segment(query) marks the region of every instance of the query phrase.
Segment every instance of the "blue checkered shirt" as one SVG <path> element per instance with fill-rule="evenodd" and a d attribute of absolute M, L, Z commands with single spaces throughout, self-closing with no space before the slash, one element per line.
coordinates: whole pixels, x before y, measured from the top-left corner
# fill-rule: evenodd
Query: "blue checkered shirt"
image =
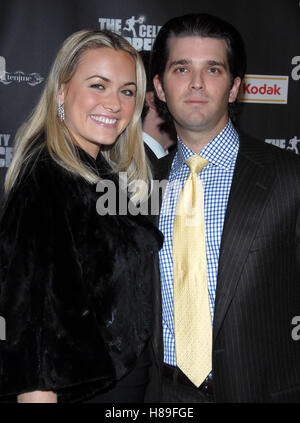
<path fill-rule="evenodd" d="M 208 164 L 199 174 L 204 190 L 204 208 L 206 235 L 207 272 L 211 315 L 213 320 L 214 307 L 220 245 L 227 204 L 239 146 L 239 137 L 230 120 L 226 126 L 199 154 L 208 160 Z M 174 328 L 173 311 L 173 271 L 172 244 L 173 226 L 177 200 L 181 190 L 189 174 L 189 169 L 185 162 L 190 157 L 195 154 L 179 139 L 178 144 L 178 150 L 174 158 L 162 204 L 159 223 L 159 227 L 164 235 L 164 244 L 159 255 L 160 263 L 162 294 L 163 324 L 164 358 L 164 362 L 176 367 Z"/>

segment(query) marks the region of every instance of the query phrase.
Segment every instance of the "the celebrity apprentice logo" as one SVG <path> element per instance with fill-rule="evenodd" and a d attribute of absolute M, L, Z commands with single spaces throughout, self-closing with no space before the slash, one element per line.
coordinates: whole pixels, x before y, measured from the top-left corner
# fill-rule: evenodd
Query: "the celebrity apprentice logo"
<path fill-rule="evenodd" d="M 266 143 L 274 145 L 280 148 L 288 150 L 293 152 L 299 155 L 300 153 L 300 137 L 295 136 L 289 139 L 273 139 L 269 138 L 265 139 Z"/>
<path fill-rule="evenodd" d="M 98 18 L 100 30 L 109 30 L 123 36 L 125 38 L 126 38 L 133 47 L 138 50 L 151 50 L 154 40 L 158 33 L 161 26 L 157 25 L 150 24 L 146 24 L 146 20 L 147 20 L 145 16 L 132 16 L 126 19 L 116 18 Z"/>

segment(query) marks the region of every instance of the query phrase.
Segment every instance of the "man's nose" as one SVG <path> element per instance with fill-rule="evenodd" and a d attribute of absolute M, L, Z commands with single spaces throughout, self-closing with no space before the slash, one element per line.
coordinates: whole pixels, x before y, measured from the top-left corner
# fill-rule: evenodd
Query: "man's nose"
<path fill-rule="evenodd" d="M 192 75 L 191 81 L 190 83 L 190 87 L 194 89 L 199 90 L 204 88 L 204 82 L 202 73 L 198 71 L 199 72 L 194 72 Z"/>

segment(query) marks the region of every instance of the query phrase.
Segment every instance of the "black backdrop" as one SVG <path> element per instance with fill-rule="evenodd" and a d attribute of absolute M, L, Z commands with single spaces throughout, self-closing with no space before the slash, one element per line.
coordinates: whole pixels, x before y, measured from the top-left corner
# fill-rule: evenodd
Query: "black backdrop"
<path fill-rule="evenodd" d="M 37 102 L 52 62 L 61 43 L 71 33 L 84 28 L 100 29 L 105 28 L 114 30 L 129 38 L 132 44 L 139 49 L 150 49 L 159 27 L 172 17 L 193 12 L 208 12 L 230 21 L 241 33 L 245 39 L 248 55 L 247 75 L 252 75 L 246 80 L 241 96 L 242 100 L 245 94 L 248 99 L 243 104 L 239 125 L 247 133 L 269 143 L 300 153 L 300 0 L 212 0 L 208 1 L 190 0 L 112 0 L 107 1 L 93 0 L 11 0 L 6 2 L 2 0 L 0 10 L 0 184 L 2 188 L 6 170 L 11 160 L 13 139 L 17 129 Z"/>

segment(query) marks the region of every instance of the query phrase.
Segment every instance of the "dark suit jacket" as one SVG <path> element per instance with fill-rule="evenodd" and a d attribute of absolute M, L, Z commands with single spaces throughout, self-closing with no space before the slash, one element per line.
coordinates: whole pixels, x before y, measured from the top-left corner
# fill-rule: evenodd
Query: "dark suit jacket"
<path fill-rule="evenodd" d="M 155 163 L 156 163 L 158 159 L 157 157 L 148 145 L 144 142 L 144 146 L 147 158 L 149 159 L 150 166 L 153 167 Z"/>
<path fill-rule="evenodd" d="M 240 145 L 224 225 L 220 250 L 213 328 L 213 373 L 215 402 L 287 402 L 300 401 L 300 341 L 293 340 L 291 333 L 293 328 L 291 321 L 294 316 L 300 315 L 300 162 L 299 157 L 245 136 L 240 135 Z M 159 159 L 156 177 L 160 179 L 167 179 L 174 154 Z M 162 329 L 155 337 L 160 340 L 157 347 L 160 367 L 162 364 Z M 157 313 L 160 314 L 159 303 L 160 287 L 157 287 Z"/>

